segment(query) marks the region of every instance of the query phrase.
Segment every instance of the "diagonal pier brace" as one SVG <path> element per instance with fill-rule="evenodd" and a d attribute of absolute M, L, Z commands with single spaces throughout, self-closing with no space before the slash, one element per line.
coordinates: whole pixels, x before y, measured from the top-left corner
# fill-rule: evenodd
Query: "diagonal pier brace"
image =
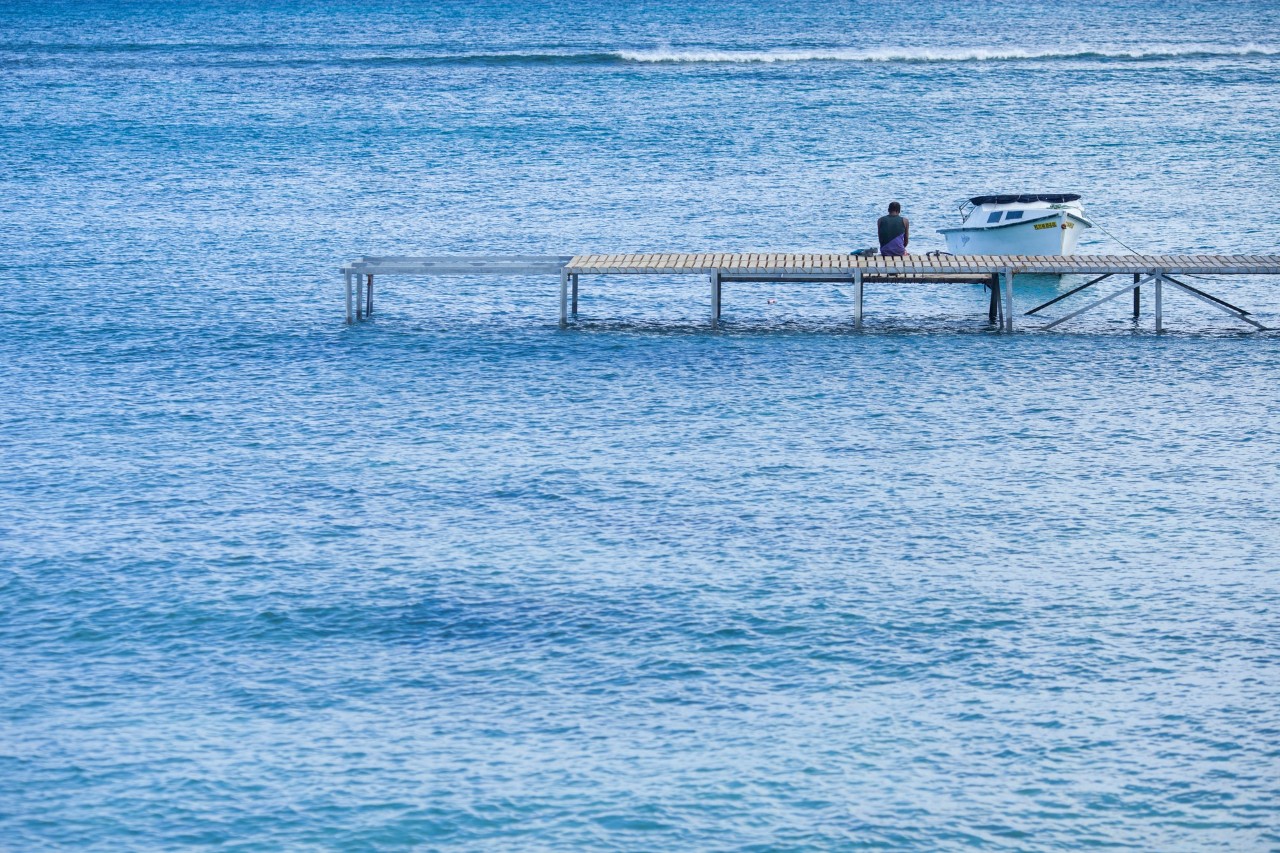
<path fill-rule="evenodd" d="M 1149 275 L 1107 296 L 1093 302 L 1042 327 L 1046 331 L 1052 328 L 1102 305 L 1134 290 L 1143 284 L 1155 280 L 1158 275 Z"/>

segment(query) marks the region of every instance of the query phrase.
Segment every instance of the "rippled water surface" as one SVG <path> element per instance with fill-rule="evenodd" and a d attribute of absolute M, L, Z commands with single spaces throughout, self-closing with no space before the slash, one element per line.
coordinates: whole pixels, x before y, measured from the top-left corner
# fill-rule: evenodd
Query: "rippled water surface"
<path fill-rule="evenodd" d="M 557 329 L 555 280 L 380 281 L 375 320 L 344 327 L 338 264 L 363 253 L 842 250 L 867 246 L 883 204 L 902 200 L 921 251 L 940 247 L 957 197 L 991 190 L 1078 191 L 1100 223 L 1081 251 L 1275 253 L 1280 225 L 1280 12 L 1270 3 L 963 4 L 335 3 L 321 8 L 215 0 L 199 3 L 0 3 L 0 229 L 5 235 L 0 421 L 0 848 L 826 849 L 1270 849 L 1280 846 L 1280 514 L 1277 340 L 1172 294 L 1164 336 L 1118 302 L 1048 334 L 992 332 L 979 286 L 867 289 L 867 329 L 853 332 L 847 286 L 727 285 L 723 330 L 708 330 L 706 281 L 584 279 L 581 322 Z M 1280 282 L 1244 278 L 1197 282 L 1280 326 Z M 1025 279 L 1016 295 L 1023 311 L 1079 282 Z"/>

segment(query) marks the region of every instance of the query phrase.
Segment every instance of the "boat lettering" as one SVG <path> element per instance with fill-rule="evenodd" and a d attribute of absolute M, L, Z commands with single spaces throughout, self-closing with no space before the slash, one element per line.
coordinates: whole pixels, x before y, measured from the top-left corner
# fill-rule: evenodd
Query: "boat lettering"
<path fill-rule="evenodd" d="M 1040 223 L 1034 226 L 1035 230 L 1041 230 L 1053 228 L 1056 226 L 1056 223 L 1050 222 Z"/>

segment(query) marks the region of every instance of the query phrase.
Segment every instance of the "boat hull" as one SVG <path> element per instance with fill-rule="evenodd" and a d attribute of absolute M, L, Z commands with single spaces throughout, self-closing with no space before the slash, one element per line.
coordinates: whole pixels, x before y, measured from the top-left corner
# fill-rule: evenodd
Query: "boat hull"
<path fill-rule="evenodd" d="M 962 227 L 942 229 L 950 253 L 958 255 L 1072 255 L 1083 231 L 1090 226 L 1088 222 L 1064 212 L 1057 215 L 1014 224 L 1006 224 L 993 227 Z"/>

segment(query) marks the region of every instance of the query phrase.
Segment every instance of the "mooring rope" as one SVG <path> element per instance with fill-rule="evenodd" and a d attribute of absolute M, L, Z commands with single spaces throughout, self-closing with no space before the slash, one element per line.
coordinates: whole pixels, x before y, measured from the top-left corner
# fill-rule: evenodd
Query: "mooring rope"
<path fill-rule="evenodd" d="M 1091 217 L 1091 221 L 1110 238 L 1133 254 L 1140 255 L 1145 254 L 1134 249 L 1122 241 L 1113 234 L 1094 217 Z"/>
<path fill-rule="evenodd" d="M 1117 243 L 1135 255 L 1140 255 L 1145 254 L 1134 249 L 1122 241 L 1113 234 L 1095 218 L 1091 217 L 1091 221 L 1105 234 Z M 1187 277 L 1207 280 L 1208 276 L 1192 274 L 1185 274 Z"/>

